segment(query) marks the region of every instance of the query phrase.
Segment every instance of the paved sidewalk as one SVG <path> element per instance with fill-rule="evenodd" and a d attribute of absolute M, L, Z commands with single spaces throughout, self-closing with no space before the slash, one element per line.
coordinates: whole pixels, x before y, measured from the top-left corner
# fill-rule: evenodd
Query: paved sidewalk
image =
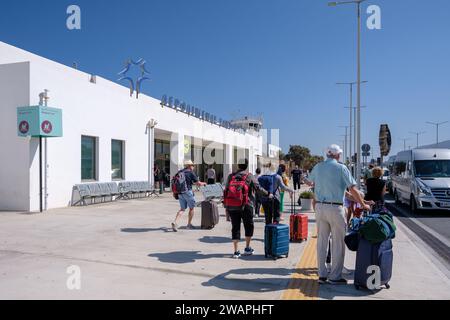
<path fill-rule="evenodd" d="M 388 299 L 450 299 L 450 283 L 423 252 L 417 248 L 400 227 L 395 242 L 395 264 L 391 290 L 384 290 L 373 295 L 364 294 L 355 290 L 352 285 L 341 287 L 323 286 L 319 288 L 316 282 L 315 253 L 315 240 L 312 236 L 306 243 L 292 244 L 289 258 L 275 261 L 265 259 L 263 251 L 263 219 L 257 219 L 254 246 L 257 254 L 237 260 L 231 259 L 232 247 L 230 241 L 231 226 L 222 215 L 220 224 L 213 230 L 181 230 L 177 234 L 170 231 L 170 224 L 177 210 L 177 203 L 168 194 L 161 198 L 125 201 L 81 208 L 71 208 L 52 210 L 44 214 L 0 213 L 0 299 L 180 299 L 185 300 L 208 299 Z M 81 290 L 69 290 L 66 284 L 68 279 L 67 268 L 73 265 L 79 266 L 81 270 Z M 354 255 L 349 252 L 345 266 L 353 271 Z M 309 212 L 311 236 L 315 231 L 314 214 Z M 200 225 L 200 211 L 197 210 L 194 225 Z"/>

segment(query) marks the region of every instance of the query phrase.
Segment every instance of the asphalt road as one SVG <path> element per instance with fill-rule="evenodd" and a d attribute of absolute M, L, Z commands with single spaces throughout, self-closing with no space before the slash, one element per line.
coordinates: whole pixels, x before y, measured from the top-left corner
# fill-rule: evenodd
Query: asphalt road
<path fill-rule="evenodd" d="M 425 211 L 418 213 L 413 213 L 407 205 L 395 205 L 394 201 L 388 197 L 387 201 L 387 205 L 391 212 L 407 226 L 412 231 L 430 247 L 442 259 L 440 259 L 450 270 L 450 212 L 432 211 Z"/>
<path fill-rule="evenodd" d="M 403 204 L 399 206 L 395 206 L 403 211 L 413 218 L 416 219 L 431 229 L 450 241 L 450 211 L 423 211 L 417 214 L 413 213 L 408 206 Z"/>

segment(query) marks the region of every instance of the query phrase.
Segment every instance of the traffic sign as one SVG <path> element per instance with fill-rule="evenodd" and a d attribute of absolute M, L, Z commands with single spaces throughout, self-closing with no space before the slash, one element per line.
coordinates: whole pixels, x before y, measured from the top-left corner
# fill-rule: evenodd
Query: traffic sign
<path fill-rule="evenodd" d="M 362 151 L 365 152 L 365 153 L 370 151 L 371 150 L 371 146 L 368 144 L 364 144 L 362 147 Z"/>

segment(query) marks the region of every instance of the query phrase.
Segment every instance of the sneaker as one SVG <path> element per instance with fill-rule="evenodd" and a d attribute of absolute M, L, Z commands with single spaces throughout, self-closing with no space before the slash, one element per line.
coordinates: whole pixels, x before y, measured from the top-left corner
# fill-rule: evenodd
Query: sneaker
<path fill-rule="evenodd" d="M 188 224 L 186 228 L 189 230 L 192 230 L 196 228 L 192 225 L 192 224 Z"/>
<path fill-rule="evenodd" d="M 250 246 L 249 248 L 245 248 L 244 253 L 244 254 L 242 255 L 247 256 L 253 255 L 254 251 L 254 248 L 253 250 Z"/>
<path fill-rule="evenodd" d="M 319 284 L 326 284 L 328 281 L 329 280 L 325 277 L 320 277 L 318 281 Z"/>
<path fill-rule="evenodd" d="M 348 283 L 346 279 L 341 279 L 337 280 L 330 280 L 329 282 L 333 285 L 347 285 L 347 283 Z"/>
<path fill-rule="evenodd" d="M 175 233 L 176 232 L 178 231 L 178 227 L 176 223 L 174 221 L 172 224 L 172 229 Z"/>
<path fill-rule="evenodd" d="M 353 273 L 352 271 L 344 267 L 342 273 L 346 275 L 349 275 Z"/>
<path fill-rule="evenodd" d="M 238 251 L 234 253 L 233 256 L 234 259 L 238 259 L 242 256 L 241 255 L 240 251 Z"/>

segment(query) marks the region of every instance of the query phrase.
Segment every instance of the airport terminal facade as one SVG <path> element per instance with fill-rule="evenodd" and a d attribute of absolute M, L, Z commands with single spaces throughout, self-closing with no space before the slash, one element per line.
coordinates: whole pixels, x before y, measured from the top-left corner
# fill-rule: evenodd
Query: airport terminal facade
<path fill-rule="evenodd" d="M 245 156 L 249 159 L 250 170 L 254 171 L 264 153 L 264 144 L 262 134 L 255 130 L 238 130 L 208 114 L 199 117 L 199 110 L 188 111 L 166 101 L 167 96 L 160 100 L 144 95 L 130 97 L 130 89 L 105 79 L 74 69 L 0 42 L 0 143 L 2 147 L 0 157 L 0 210 L 23 211 L 35 211 L 39 209 L 40 199 L 39 181 L 40 161 L 39 138 L 19 137 L 17 121 L 17 107 L 35 106 L 40 103 L 39 95 L 46 89 L 50 90 L 48 106 L 62 109 L 63 137 L 45 139 L 43 144 L 45 187 L 47 209 L 70 206 L 73 185 L 87 182 L 145 181 L 151 178 L 154 164 L 172 176 L 182 167 L 185 160 L 193 160 L 197 166 L 197 171 L 202 179 L 208 163 L 214 165 L 220 179 L 227 176 L 233 170 L 237 160 Z"/>

